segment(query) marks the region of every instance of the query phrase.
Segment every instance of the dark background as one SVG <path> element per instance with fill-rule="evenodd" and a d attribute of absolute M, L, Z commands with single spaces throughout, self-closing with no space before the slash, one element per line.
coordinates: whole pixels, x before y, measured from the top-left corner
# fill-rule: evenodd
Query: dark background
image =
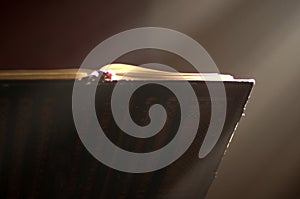
<path fill-rule="evenodd" d="M 98 43 L 115 34 L 128 29 L 144 26 L 156 26 L 174 29 L 189 35 L 203 45 L 215 61 L 222 73 L 228 73 L 240 78 L 256 78 L 256 84 L 250 101 L 247 107 L 246 115 L 240 123 L 230 147 L 220 166 L 218 174 L 208 194 L 208 199 L 231 198 L 255 199 L 300 198 L 299 186 L 300 182 L 300 121 L 299 117 L 300 107 L 299 79 L 300 75 L 300 1 L 294 0 L 283 1 L 277 0 L 261 1 L 231 0 L 181 1 L 177 0 L 127 1 L 29 1 L 17 2 L 5 0 L 1 1 L 0 16 L 1 27 L 0 48 L 0 69 L 67 68 L 78 68 L 85 57 Z M 147 54 L 156 56 L 156 52 Z"/>

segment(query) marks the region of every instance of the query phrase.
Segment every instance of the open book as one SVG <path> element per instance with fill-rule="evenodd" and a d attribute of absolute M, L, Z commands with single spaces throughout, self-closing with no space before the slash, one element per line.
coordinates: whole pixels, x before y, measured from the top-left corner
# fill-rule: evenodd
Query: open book
<path fill-rule="evenodd" d="M 65 69 L 31 70 L 4 70 L 0 71 L 0 80 L 47 80 L 54 79 L 52 80 L 65 79 L 77 79 L 88 78 L 92 77 L 99 78 L 103 81 L 118 81 L 123 80 L 127 81 L 144 80 L 174 80 L 178 81 L 182 80 L 191 81 L 227 81 L 252 82 L 255 80 L 249 79 L 234 79 L 234 77 L 230 75 L 225 74 L 211 73 L 191 73 L 173 72 L 161 70 L 147 68 L 138 66 L 123 64 L 109 64 L 99 69 L 94 71 L 90 69 Z"/>
<path fill-rule="evenodd" d="M 147 68 L 136 66 L 124 64 L 111 64 L 103 67 L 99 70 L 90 74 L 95 76 L 104 75 L 105 77 L 105 81 L 116 81 L 125 80 L 129 81 L 140 80 L 174 80 L 179 81 L 177 80 L 198 81 L 231 81 L 235 79 L 230 75 L 226 75 L 215 73 L 191 73 L 173 72 L 161 70 Z"/>

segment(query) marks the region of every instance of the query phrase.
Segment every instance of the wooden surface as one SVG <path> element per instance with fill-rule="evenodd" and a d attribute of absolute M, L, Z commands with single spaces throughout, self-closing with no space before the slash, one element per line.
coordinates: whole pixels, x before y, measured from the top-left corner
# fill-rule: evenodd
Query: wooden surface
<path fill-rule="evenodd" d="M 92 157 L 81 143 L 73 122 L 71 106 L 71 99 L 73 80 L 42 81 L 0 81 L 0 177 L 0 198 L 131 198 L 169 198 L 196 199 L 204 197 L 215 175 L 216 170 L 234 129 L 242 114 L 243 108 L 253 84 L 228 82 L 226 84 L 228 108 L 225 126 L 221 137 L 212 152 L 204 159 L 198 159 L 198 153 L 210 121 L 210 103 L 208 91 L 204 82 L 195 82 L 191 83 L 197 95 L 200 106 L 201 116 L 200 126 L 196 137 L 193 143 L 185 154 L 172 164 L 158 171 L 140 174 L 135 174 L 120 172 L 107 167 Z M 100 123 L 106 134 L 112 142 L 127 150 L 139 152 L 151 151 L 164 146 L 175 135 L 180 115 L 178 104 L 172 93 L 156 85 L 150 85 L 134 95 L 130 107 L 133 119 L 138 125 L 147 122 L 147 110 L 152 103 L 160 103 L 166 108 L 168 115 L 167 121 L 162 131 L 152 138 L 144 140 L 137 140 L 130 137 L 120 130 L 113 120 L 110 109 L 110 96 L 115 83 L 110 82 L 98 85 L 96 97 L 96 105 L 97 113 L 101 115 Z"/>

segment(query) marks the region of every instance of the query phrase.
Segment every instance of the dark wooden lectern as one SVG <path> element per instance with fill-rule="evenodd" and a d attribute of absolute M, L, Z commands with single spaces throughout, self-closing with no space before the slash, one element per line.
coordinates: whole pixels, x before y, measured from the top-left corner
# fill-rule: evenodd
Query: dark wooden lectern
<path fill-rule="evenodd" d="M 106 166 L 98 161 L 89 153 L 80 140 L 75 128 L 72 113 L 72 91 L 75 77 L 50 75 L 37 78 L 26 78 L 21 72 L 13 76 L 2 75 L 0 82 L 0 198 L 101 198 L 105 199 L 126 198 L 130 199 L 139 198 L 176 198 L 189 199 L 204 198 L 207 191 L 215 176 L 217 168 L 237 124 L 241 117 L 252 86 L 253 82 L 242 82 L 228 81 L 224 82 L 227 98 L 227 110 L 225 124 L 221 136 L 213 150 L 203 160 L 197 156 L 209 125 L 211 110 L 211 101 L 206 84 L 202 81 L 194 81 L 190 82 L 197 96 L 200 108 L 201 118 L 197 135 L 194 141 L 187 151 L 176 161 L 163 169 L 146 173 L 128 173 L 115 170 Z M 161 148 L 172 139 L 178 127 L 180 119 L 180 107 L 174 95 L 162 86 L 151 84 L 138 91 L 132 97 L 130 107 L 132 118 L 137 124 L 142 125 L 150 121 L 146 112 L 153 103 L 161 103 L 165 108 L 168 115 L 167 121 L 161 132 L 151 138 L 143 139 L 135 139 L 122 132 L 113 119 L 110 108 L 110 99 L 112 91 L 116 82 L 105 82 L 97 84 L 96 103 L 96 110 L 103 115 L 99 121 L 108 138 L 123 149 L 136 152 L 145 152 Z"/>

